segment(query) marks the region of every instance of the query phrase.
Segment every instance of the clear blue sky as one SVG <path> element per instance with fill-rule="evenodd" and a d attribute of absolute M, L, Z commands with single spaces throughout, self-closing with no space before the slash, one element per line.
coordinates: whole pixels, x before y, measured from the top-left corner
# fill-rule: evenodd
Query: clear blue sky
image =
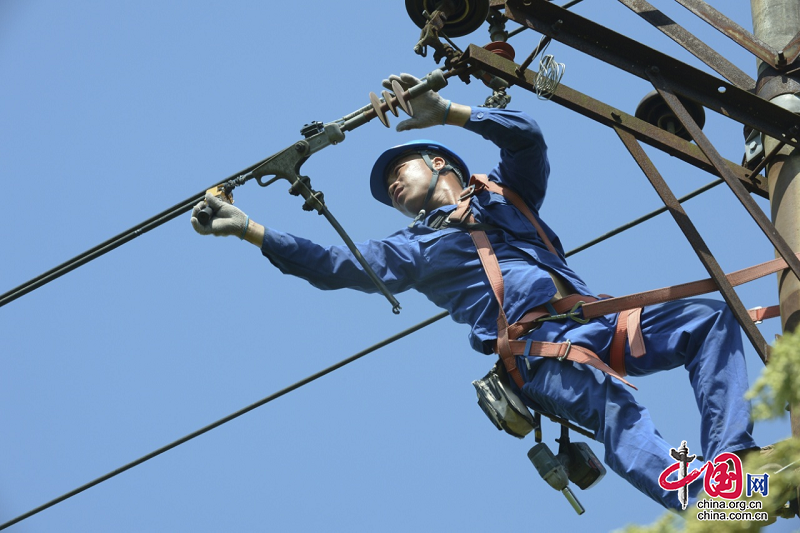
<path fill-rule="evenodd" d="M 436 64 L 412 53 L 418 35 L 401 2 L 162 2 L 3 0 L 0 4 L 0 172 L 4 192 L 4 230 L 0 235 L 0 292 L 8 290 L 299 139 L 299 127 L 313 120 L 330 121 L 364 105 L 392 72 L 428 73 Z M 383 297 L 346 291 L 322 292 L 278 272 L 248 243 L 196 235 L 186 215 L 0 309 L 0 523 L 16 516 L 439 312 L 428 300 L 412 292 L 398 295 L 404 310 L 396 317 Z M 476 404 L 471 380 L 482 377 L 494 361 L 469 350 L 465 327 L 445 320 L 15 526 L 11 531 L 481 531 L 501 529 L 601 531 L 654 520 L 663 510 L 610 472 L 596 488 L 575 492 L 588 511 L 580 517 L 537 474 L 525 455 L 534 439 L 517 440 L 494 429 Z M 550 148 L 551 184 L 542 214 L 569 250 L 660 205 L 656 195 L 612 131 L 554 104 L 513 88 L 511 107 L 526 110 L 540 121 Z M 373 121 L 317 155 L 302 168 L 355 241 L 386 236 L 408 220 L 371 199 L 366 181 L 372 161 L 384 148 L 420 136 L 437 138 L 462 152 L 474 171 L 487 171 L 496 163 L 497 149 L 471 133 L 452 127 L 400 134 Z M 595 291 L 620 295 L 707 276 L 670 217 L 663 216 L 569 260 Z M 685 206 L 726 271 L 773 258 L 771 247 L 730 192 L 720 187 Z M 699 451 L 698 415 L 684 371 L 635 380 L 665 439 Z M 327 244 L 340 242 L 323 218 L 304 212 L 282 182 L 263 190 L 253 182 L 236 191 L 236 203 L 257 221 Z M 564 83 L 632 114 L 649 84 L 554 42 L 548 50 L 568 65 Z M 696 65 L 697 61 L 615 1 L 585 0 L 574 11 Z M 662 1 L 658 5 L 755 77 L 754 58 L 674 3 Z M 678 196 L 695 189 L 714 177 L 653 150 L 648 150 Z M 706 132 L 726 158 L 739 162 L 743 149 L 742 127 L 710 112 Z M 768 278 L 739 290 L 747 307 L 776 304 L 776 279 Z M 447 98 L 470 105 L 481 104 L 490 91 L 477 81 L 467 86 L 457 81 L 442 91 Z M 764 445 L 789 435 L 788 421 L 756 426 L 757 440 Z M 750 29 L 749 1 L 712 3 Z M 511 41 L 522 59 L 534 48 L 539 36 L 528 31 Z M 458 44 L 489 42 L 485 26 Z M 559 426 L 545 422 L 545 440 L 554 448 Z M 748 350 L 751 380 L 763 367 L 752 349 Z M 780 330 L 776 320 L 760 326 L 769 340 Z M 788 522 L 770 528 L 785 532 Z"/>

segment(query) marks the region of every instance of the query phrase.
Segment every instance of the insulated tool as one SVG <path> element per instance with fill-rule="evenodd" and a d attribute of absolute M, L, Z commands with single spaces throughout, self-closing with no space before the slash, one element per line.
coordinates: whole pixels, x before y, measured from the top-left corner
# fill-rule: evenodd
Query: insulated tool
<path fill-rule="evenodd" d="M 316 211 L 325 217 L 341 237 L 349 249 L 378 289 L 391 303 L 395 314 L 399 313 L 400 305 L 363 257 L 351 239 L 325 205 L 323 192 L 316 191 L 311 187 L 310 178 L 299 173 L 301 165 L 313 154 L 332 144 L 337 144 L 345 139 L 345 132 L 350 131 L 377 117 L 385 126 L 390 127 L 386 114 L 387 110 L 397 116 L 397 106 L 410 115 L 414 115 L 410 100 L 430 90 L 436 91 L 446 86 L 448 82 L 443 72 L 437 69 L 430 73 L 416 85 L 406 90 L 397 82 L 393 82 L 394 95 L 384 90 L 380 99 L 375 93 L 370 93 L 370 104 L 339 119 L 328 123 L 314 122 L 305 125 L 301 130 L 303 139 L 262 161 L 238 176 L 221 185 L 227 195 L 236 187 L 254 178 L 263 188 L 282 178 L 290 182 L 289 194 L 304 197 L 303 209 L 307 211 Z M 268 176 L 274 176 L 266 182 L 262 179 Z"/>
<path fill-rule="evenodd" d="M 394 86 L 396 94 L 384 92 L 384 100 L 378 99 L 370 104 L 332 123 L 324 125 L 317 123 L 304 127 L 301 131 L 306 139 L 281 152 L 255 163 L 212 186 L 213 195 L 221 186 L 227 195 L 237 186 L 254 177 L 278 173 L 269 171 L 286 151 L 293 150 L 306 152 L 291 165 L 287 166 L 280 176 L 294 182 L 294 177 L 300 166 L 310 154 L 344 139 L 344 132 L 354 129 L 379 115 L 385 116 L 385 110 L 395 110 L 398 105 L 411 115 L 412 111 L 409 100 L 429 90 L 437 90 L 447 85 L 446 77 L 461 73 L 453 69 L 446 75 L 437 69 L 415 86 L 406 91 L 398 85 Z M 94 247 L 32 279 L 0 295 L 0 307 L 40 287 L 179 216 L 191 211 L 196 204 L 204 199 L 206 195 L 205 189 Z M 375 284 L 393 305 L 393 312 L 399 312 L 400 306 L 381 283 Z M 373 281 L 377 279 L 371 269 L 362 262 Z M 293 189 L 299 192 L 300 186 Z"/>

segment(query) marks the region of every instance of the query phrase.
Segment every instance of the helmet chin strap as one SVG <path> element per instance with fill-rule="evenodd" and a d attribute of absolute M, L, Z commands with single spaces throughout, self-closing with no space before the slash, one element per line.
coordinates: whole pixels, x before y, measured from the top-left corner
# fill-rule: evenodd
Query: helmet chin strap
<path fill-rule="evenodd" d="M 431 153 L 423 151 L 420 154 L 423 160 L 431 171 L 432 175 L 426 196 L 423 203 L 422 208 L 412 222 L 409 227 L 413 227 L 417 222 L 421 220 L 426 216 L 428 205 L 435 191 L 439 178 L 440 172 L 449 170 L 455 173 L 463 183 L 460 172 L 449 164 L 447 164 L 440 169 L 436 169 L 433 164 L 431 158 Z"/>

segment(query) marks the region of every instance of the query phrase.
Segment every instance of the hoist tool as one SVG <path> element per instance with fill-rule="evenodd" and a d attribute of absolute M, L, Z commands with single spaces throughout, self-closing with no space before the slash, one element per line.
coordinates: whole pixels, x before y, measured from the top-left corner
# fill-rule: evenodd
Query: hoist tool
<path fill-rule="evenodd" d="M 317 210 L 328 218 L 346 242 L 373 281 L 392 304 L 394 313 L 399 313 L 400 306 L 354 247 L 351 241 L 329 213 L 322 200 L 322 194 L 311 189 L 308 178 L 298 175 L 299 168 L 310 155 L 331 144 L 336 144 L 344 139 L 344 133 L 354 129 L 377 117 L 388 127 L 386 110 L 396 115 L 398 106 L 410 115 L 414 112 L 410 100 L 430 90 L 438 90 L 447 85 L 446 78 L 456 74 L 456 70 L 449 71 L 446 75 L 440 70 L 434 70 L 418 84 L 406 90 L 397 83 L 392 84 L 394 95 L 384 90 L 382 99 L 372 94 L 370 104 L 328 124 L 313 123 L 300 130 L 305 138 L 284 150 L 252 165 L 215 184 L 209 191 L 218 196 L 226 196 L 232 201 L 231 190 L 252 178 L 259 179 L 259 183 L 265 186 L 272 182 L 261 183 L 262 176 L 272 175 L 292 182 L 291 192 L 304 196 L 306 200 L 304 208 Z M 0 295 L 0 307 L 5 305 L 173 219 L 186 213 L 205 198 L 207 191 L 203 190 L 125 231 L 22 284 Z M 200 217 L 209 216 L 211 212 L 207 212 Z"/>
<path fill-rule="evenodd" d="M 337 120 L 328 123 L 314 122 L 305 125 L 300 131 L 303 139 L 269 157 L 250 170 L 217 187 L 216 192 L 208 191 L 232 202 L 232 189 L 254 178 L 263 188 L 282 178 L 290 182 L 289 194 L 304 198 L 303 210 L 314 211 L 324 216 L 336 231 L 374 284 L 393 306 L 393 313 L 398 314 L 400 310 L 399 303 L 366 261 L 352 240 L 325 205 L 323 192 L 312 189 L 309 176 L 300 175 L 300 168 L 310 156 L 328 146 L 337 144 L 345 139 L 345 132 L 350 131 L 377 117 L 388 128 L 389 124 L 386 114 L 387 110 L 397 117 L 397 106 L 413 117 L 413 108 L 410 100 L 431 90 L 436 91 L 446 86 L 448 82 L 443 72 L 437 68 L 418 83 L 406 90 L 395 80 L 392 84 L 394 94 L 384 90 L 380 99 L 374 92 L 370 94 L 370 104 Z M 204 216 L 211 217 L 210 209 Z M 264 182 L 266 176 L 274 177 Z"/>

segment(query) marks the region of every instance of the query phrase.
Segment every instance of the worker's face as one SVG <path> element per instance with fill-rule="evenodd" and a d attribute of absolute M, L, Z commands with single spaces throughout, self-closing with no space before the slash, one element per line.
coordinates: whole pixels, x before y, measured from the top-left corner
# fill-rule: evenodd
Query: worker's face
<path fill-rule="evenodd" d="M 394 161 L 388 170 L 387 181 L 388 193 L 395 208 L 411 218 L 415 217 L 422 208 L 431 182 L 432 172 L 420 155 L 416 154 L 410 154 Z M 440 157 L 433 157 L 432 162 L 434 168 L 441 169 L 446 165 L 445 160 Z"/>

